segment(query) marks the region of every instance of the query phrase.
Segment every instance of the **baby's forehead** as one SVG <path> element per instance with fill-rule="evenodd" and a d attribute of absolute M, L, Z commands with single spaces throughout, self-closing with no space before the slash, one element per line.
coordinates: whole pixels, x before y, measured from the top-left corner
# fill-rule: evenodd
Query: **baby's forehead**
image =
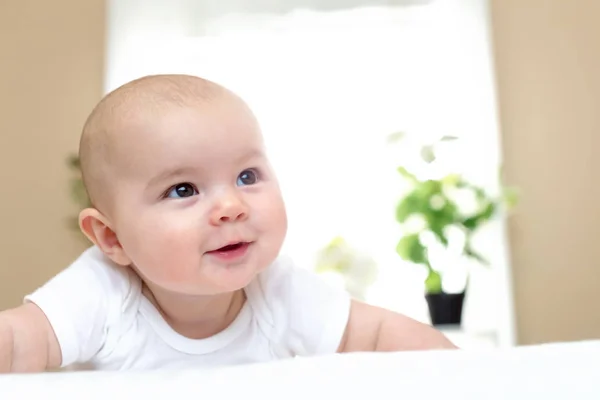
<path fill-rule="evenodd" d="M 258 122 L 243 103 L 224 97 L 208 102 L 204 101 L 181 104 L 166 103 L 155 108 L 156 103 L 149 108 L 139 103 L 135 103 L 135 108 L 125 108 L 123 112 L 113 118 L 114 125 L 109 140 L 109 144 L 118 164 L 147 165 L 148 159 L 156 163 L 160 160 L 173 158 L 185 160 L 209 159 L 221 154 L 224 162 L 228 156 L 243 157 L 247 150 L 255 152 L 264 145 Z"/>
<path fill-rule="evenodd" d="M 124 102 L 115 107 L 111 107 L 99 120 L 98 139 L 103 142 L 105 146 L 116 151 L 118 147 L 133 145 L 140 148 L 149 141 L 162 139 L 175 140 L 181 140 L 190 139 L 185 135 L 193 132 L 195 137 L 206 137 L 219 136 L 220 131 L 234 125 L 238 125 L 237 132 L 250 131 L 258 125 L 251 113 L 247 112 L 244 106 L 240 106 L 237 101 L 225 97 L 208 100 L 204 99 L 186 99 L 186 101 L 170 102 L 163 98 L 149 97 Z"/>
<path fill-rule="evenodd" d="M 159 88 L 150 87 L 146 88 L 133 89 L 119 94 L 113 99 L 107 99 L 106 103 L 103 108 L 98 114 L 98 124 L 110 126 L 112 130 L 116 129 L 121 125 L 127 125 L 128 122 L 135 122 L 140 120 L 164 118 L 183 109 L 192 110 L 197 113 L 201 113 L 202 109 L 217 101 L 217 98 L 208 98 L 196 97 L 190 94 L 183 96 L 180 92 L 165 90 L 158 90 Z"/>
<path fill-rule="evenodd" d="M 223 98 L 208 102 L 202 101 L 180 104 L 166 103 L 158 105 L 155 103 L 148 105 L 138 102 L 108 117 L 106 124 L 110 133 L 106 138 L 109 142 L 109 146 L 134 145 L 139 148 L 157 141 L 178 142 L 205 140 L 207 144 L 212 140 L 237 139 L 251 139 L 262 140 L 259 125 L 254 116 L 245 105 L 231 99 Z"/>

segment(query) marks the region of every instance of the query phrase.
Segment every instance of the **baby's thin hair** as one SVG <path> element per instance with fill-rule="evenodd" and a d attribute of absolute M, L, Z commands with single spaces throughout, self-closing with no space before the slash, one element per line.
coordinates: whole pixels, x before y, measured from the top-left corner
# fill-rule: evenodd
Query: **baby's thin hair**
<path fill-rule="evenodd" d="M 142 118 L 149 113 L 156 113 L 169 106 L 183 107 L 210 102 L 225 94 L 236 96 L 231 92 L 214 82 L 191 75 L 151 75 L 134 80 L 123 85 L 106 95 L 94 108 L 84 124 L 79 145 L 79 156 L 83 182 L 92 205 L 97 208 L 105 204 L 106 193 L 109 189 L 107 179 L 107 170 L 116 163 L 113 141 L 118 138 L 125 123 L 132 120 Z"/>

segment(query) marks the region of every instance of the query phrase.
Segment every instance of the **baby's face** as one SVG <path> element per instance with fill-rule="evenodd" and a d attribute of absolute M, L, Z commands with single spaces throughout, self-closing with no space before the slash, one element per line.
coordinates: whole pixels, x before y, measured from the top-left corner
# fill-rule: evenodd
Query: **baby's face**
<path fill-rule="evenodd" d="M 287 228 L 286 214 L 278 184 L 264 153 L 260 129 L 252 116 L 242 105 L 219 99 L 214 104 L 201 106 L 203 110 L 173 106 L 158 115 L 147 115 L 132 124 L 118 145 L 119 174 L 111 185 L 114 191 L 112 225 L 122 246 L 138 272 L 148 283 L 167 291 L 184 294 L 209 295 L 234 291 L 244 287 L 273 261 L 280 250 Z"/>

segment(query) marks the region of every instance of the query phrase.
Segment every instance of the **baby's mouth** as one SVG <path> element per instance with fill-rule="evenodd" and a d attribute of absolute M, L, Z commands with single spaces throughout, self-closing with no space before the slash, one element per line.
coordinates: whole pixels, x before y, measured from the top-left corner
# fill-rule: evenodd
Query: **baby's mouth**
<path fill-rule="evenodd" d="M 246 255 L 250 245 L 251 245 L 251 242 L 239 242 L 224 246 L 215 250 L 207 252 L 208 255 L 215 257 L 220 260 L 226 262 L 232 262 L 241 259 Z"/>
<path fill-rule="evenodd" d="M 208 253 L 223 253 L 235 251 L 247 246 L 251 243 L 245 242 L 240 242 L 236 243 L 230 244 L 214 250 L 209 251 Z"/>
<path fill-rule="evenodd" d="M 238 249 L 242 247 L 242 246 L 246 244 L 243 242 L 238 242 L 240 243 L 231 244 L 220 248 L 215 250 L 215 251 L 222 252 L 233 251 Z"/>

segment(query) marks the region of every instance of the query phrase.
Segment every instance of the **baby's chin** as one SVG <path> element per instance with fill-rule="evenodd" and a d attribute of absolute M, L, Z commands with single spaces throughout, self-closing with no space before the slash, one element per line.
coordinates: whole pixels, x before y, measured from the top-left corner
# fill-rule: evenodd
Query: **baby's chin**
<path fill-rule="evenodd" d="M 202 295 L 216 295 L 235 292 L 243 289 L 252 283 L 262 271 L 268 268 L 268 265 L 264 266 L 250 265 L 240 265 L 238 266 L 211 268 L 205 273 L 201 283 L 197 286 Z"/>

